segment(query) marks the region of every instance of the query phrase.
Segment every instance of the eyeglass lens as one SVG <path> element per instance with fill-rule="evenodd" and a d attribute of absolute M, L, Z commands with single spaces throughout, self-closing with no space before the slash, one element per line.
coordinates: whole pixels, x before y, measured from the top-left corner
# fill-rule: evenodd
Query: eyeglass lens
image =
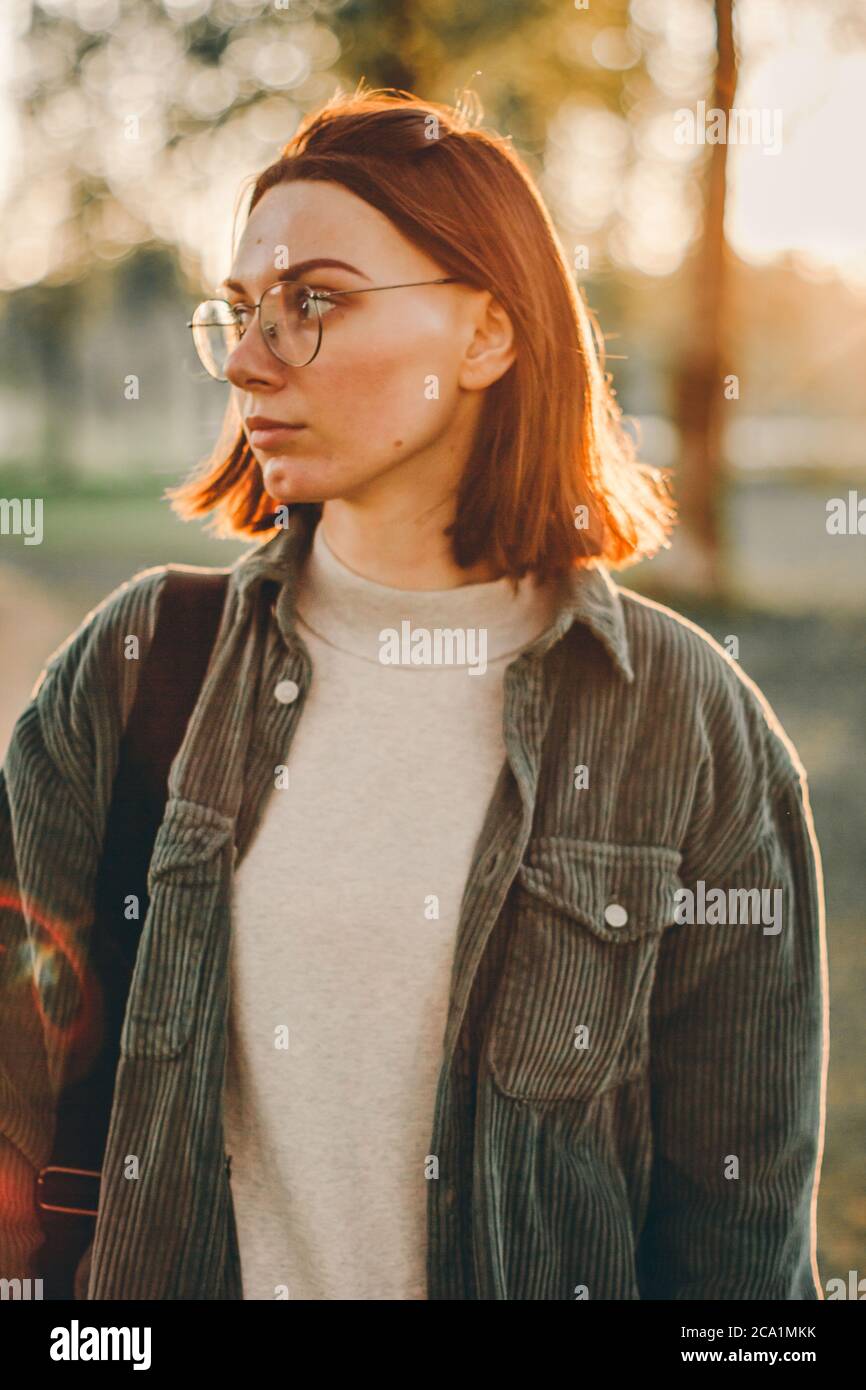
<path fill-rule="evenodd" d="M 310 362 L 318 350 L 321 334 L 321 313 L 309 287 L 289 283 L 278 283 L 268 289 L 259 308 L 261 332 L 268 346 L 277 358 L 288 365 L 303 366 Z M 202 364 L 211 376 L 224 381 L 227 361 L 249 327 L 253 313 L 245 306 L 231 306 L 225 300 L 211 299 L 200 304 L 193 315 L 192 326 L 193 339 Z"/>

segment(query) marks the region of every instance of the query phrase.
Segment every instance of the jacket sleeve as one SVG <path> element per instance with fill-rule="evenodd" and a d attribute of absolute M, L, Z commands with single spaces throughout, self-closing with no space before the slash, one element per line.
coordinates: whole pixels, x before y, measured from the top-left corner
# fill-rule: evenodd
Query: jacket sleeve
<path fill-rule="evenodd" d="M 159 575 L 128 582 L 102 602 L 50 659 L 15 725 L 0 775 L 0 1279 L 31 1278 L 43 1234 L 34 1208 L 35 1176 L 52 1154 L 56 1104 L 72 1042 L 86 1025 L 88 990 L 88 948 L 96 873 L 113 781 L 120 735 L 134 697 L 140 661 L 123 659 L 127 636 L 139 636 L 142 649 L 152 633 Z"/>
<path fill-rule="evenodd" d="M 648 1210 L 638 1244 L 638 1279 L 642 1298 L 672 1300 L 821 1300 L 816 1254 L 815 1208 L 823 1145 L 827 1059 L 827 975 L 822 872 L 804 771 L 789 745 L 772 732 L 750 775 L 761 790 L 752 843 L 726 866 L 712 853 L 714 825 L 720 826 L 730 851 L 733 789 L 718 783 L 706 799 L 706 823 L 684 859 L 683 886 L 698 894 L 698 878 L 731 901 L 730 890 L 764 890 L 760 923 L 752 912 L 725 913 L 730 925 L 687 920 L 687 909 L 666 931 L 660 947 L 650 1019 L 652 1140 L 654 1153 Z"/>

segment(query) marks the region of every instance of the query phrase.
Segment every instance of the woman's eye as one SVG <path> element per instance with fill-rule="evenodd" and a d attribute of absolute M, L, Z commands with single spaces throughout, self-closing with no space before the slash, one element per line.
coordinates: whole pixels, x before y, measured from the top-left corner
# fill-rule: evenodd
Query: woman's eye
<path fill-rule="evenodd" d="M 302 300 L 302 309 L 307 318 L 311 319 L 318 313 L 323 318 L 327 316 L 340 307 L 340 300 L 330 299 L 328 291 L 316 289 L 312 290 L 308 289 Z"/>

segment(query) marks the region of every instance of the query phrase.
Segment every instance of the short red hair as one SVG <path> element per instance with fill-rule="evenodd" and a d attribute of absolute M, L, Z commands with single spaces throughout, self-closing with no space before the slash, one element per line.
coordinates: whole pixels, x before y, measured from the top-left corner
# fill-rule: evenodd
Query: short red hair
<path fill-rule="evenodd" d="M 519 578 L 530 569 L 545 580 L 595 556 L 613 568 L 635 563 L 665 545 L 675 516 L 665 471 L 638 462 L 604 369 L 600 335 L 575 283 L 558 235 L 534 182 L 507 139 L 477 127 L 465 109 L 427 102 L 390 88 L 364 92 L 362 83 L 353 95 L 340 93 L 303 121 L 278 158 L 255 181 L 248 214 L 272 186 L 297 179 L 337 182 L 377 209 L 448 274 L 490 292 L 509 314 L 515 332 L 516 361 L 487 391 L 476 438 L 460 486 L 451 534 L 455 563 L 466 568 L 486 557 L 497 574 Z M 231 401 L 214 451 L 187 481 L 165 492 L 184 520 L 215 511 L 208 529 L 219 536 L 260 537 L 277 533 L 271 516 L 279 504 L 263 487 L 260 470 Z"/>

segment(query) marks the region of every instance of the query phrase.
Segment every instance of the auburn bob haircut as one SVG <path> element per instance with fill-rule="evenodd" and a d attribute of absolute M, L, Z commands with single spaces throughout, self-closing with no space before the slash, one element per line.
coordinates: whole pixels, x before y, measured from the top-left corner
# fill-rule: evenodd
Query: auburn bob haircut
<path fill-rule="evenodd" d="M 487 390 L 474 443 L 458 492 L 455 522 L 448 528 L 456 564 L 466 568 L 486 557 L 497 575 L 519 578 L 531 570 L 543 581 L 596 557 L 611 568 L 629 565 L 664 547 L 675 516 L 666 471 L 638 462 L 603 366 L 602 338 L 574 281 L 561 243 L 529 172 L 504 138 L 478 127 L 478 109 L 427 102 L 395 89 L 364 90 L 363 80 L 354 94 L 339 93 L 303 121 L 277 161 L 261 172 L 254 185 L 247 215 L 273 185 L 299 179 L 337 182 L 377 209 L 448 274 L 489 292 L 508 311 L 515 333 L 516 358 L 506 373 Z M 182 485 L 165 490 L 173 508 L 184 520 L 215 512 L 207 529 L 217 536 L 271 538 L 282 524 L 277 501 L 267 493 L 232 398 L 215 449 Z M 300 503 L 288 511 L 320 511 L 322 503 Z"/>

